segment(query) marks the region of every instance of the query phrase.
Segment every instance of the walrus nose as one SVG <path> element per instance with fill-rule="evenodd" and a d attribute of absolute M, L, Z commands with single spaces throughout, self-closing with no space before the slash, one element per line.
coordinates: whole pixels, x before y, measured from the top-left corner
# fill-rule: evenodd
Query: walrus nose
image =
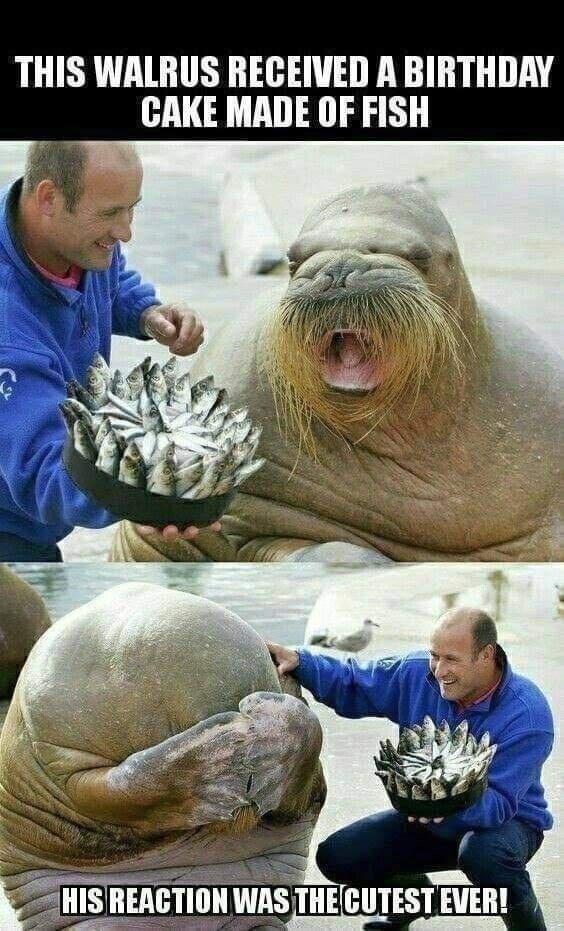
<path fill-rule="evenodd" d="M 371 266 L 369 262 L 359 262 L 358 258 L 354 259 L 350 258 L 342 258 L 331 264 L 323 270 L 323 274 L 332 280 L 332 287 L 337 288 L 346 288 L 347 280 L 350 275 L 361 275 L 370 270 Z"/>

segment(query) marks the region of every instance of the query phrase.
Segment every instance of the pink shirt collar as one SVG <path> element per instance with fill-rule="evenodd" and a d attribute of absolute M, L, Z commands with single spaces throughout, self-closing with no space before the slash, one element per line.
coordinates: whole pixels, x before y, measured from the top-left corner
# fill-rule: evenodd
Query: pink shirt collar
<path fill-rule="evenodd" d="M 64 276 L 58 276 L 46 269 L 37 262 L 28 253 L 28 256 L 38 270 L 43 276 L 57 285 L 69 288 L 76 289 L 80 282 L 82 275 L 82 269 L 75 265 L 70 265 Z"/>

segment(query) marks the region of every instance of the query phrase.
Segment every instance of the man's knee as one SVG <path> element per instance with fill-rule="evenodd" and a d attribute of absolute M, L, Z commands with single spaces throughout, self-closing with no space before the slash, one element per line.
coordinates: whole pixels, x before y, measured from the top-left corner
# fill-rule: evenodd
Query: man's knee
<path fill-rule="evenodd" d="M 344 853 L 341 846 L 335 839 L 335 835 L 331 835 L 318 846 L 316 857 L 317 866 L 324 876 L 331 881 L 335 883 L 342 883 L 347 882 L 347 878 L 350 873 L 350 869 L 346 870 L 346 865 L 343 861 Z M 346 872 L 348 876 L 343 875 Z"/>
<path fill-rule="evenodd" d="M 505 870 L 512 862 L 516 864 L 517 859 L 507 844 L 493 832 L 477 832 L 473 831 L 467 833 L 461 841 L 458 854 L 458 866 L 474 885 L 495 885 L 498 873 Z"/>

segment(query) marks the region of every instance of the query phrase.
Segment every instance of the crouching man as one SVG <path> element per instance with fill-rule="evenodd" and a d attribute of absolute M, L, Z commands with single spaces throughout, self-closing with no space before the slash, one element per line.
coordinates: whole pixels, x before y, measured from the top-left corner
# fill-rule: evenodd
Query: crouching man
<path fill-rule="evenodd" d="M 476 609 L 460 608 L 444 613 L 431 637 L 430 650 L 361 664 L 353 660 L 343 662 L 302 649 L 296 651 L 271 643 L 269 649 L 280 674 L 291 673 L 315 698 L 346 718 L 386 717 L 403 727 L 420 724 L 427 714 L 438 724 L 445 718 L 452 729 L 464 719 L 478 742 L 487 730 L 498 749 L 488 772 L 488 787 L 480 799 L 462 812 L 435 821 L 409 818 L 392 809 L 369 816 L 334 833 L 318 847 L 317 860 L 320 869 L 331 882 L 352 886 L 431 885 L 425 872 L 461 869 L 475 886 L 507 887 L 509 909 L 503 920 L 511 931 L 542 931 L 546 926 L 526 866 L 542 844 L 544 832 L 553 826 L 541 781 L 541 769 L 553 745 L 553 719 L 546 699 L 534 682 L 514 673 L 497 639 L 496 627 L 490 616 Z M 364 929 L 408 929 L 413 918 L 391 916 L 368 922 Z"/>

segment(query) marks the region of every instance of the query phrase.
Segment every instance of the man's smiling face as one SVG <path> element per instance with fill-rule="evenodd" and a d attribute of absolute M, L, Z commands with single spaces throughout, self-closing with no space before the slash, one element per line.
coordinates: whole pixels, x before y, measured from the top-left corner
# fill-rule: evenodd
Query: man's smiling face
<path fill-rule="evenodd" d="M 68 265 L 74 264 L 84 269 L 105 270 L 110 266 L 115 245 L 119 242 L 126 242 L 130 239 L 134 208 L 140 201 L 143 176 L 141 163 L 133 150 L 108 143 L 89 144 L 81 196 L 72 209 L 68 209 L 61 192 L 55 189 L 52 213 L 49 224 L 49 237 L 52 251 Z"/>
<path fill-rule="evenodd" d="M 474 700 L 485 692 L 490 684 L 495 664 L 493 650 L 491 645 L 476 653 L 471 624 L 462 622 L 458 624 L 440 624 L 431 636 L 430 655 L 430 668 L 439 685 L 442 697 L 451 701 L 464 702 Z"/>

